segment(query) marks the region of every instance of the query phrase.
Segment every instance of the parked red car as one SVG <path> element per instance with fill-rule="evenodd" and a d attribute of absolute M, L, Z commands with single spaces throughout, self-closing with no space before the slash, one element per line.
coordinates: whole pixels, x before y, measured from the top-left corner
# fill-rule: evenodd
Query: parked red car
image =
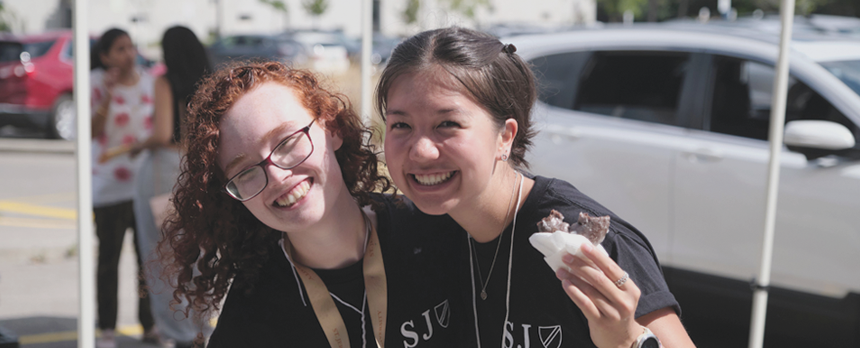
<path fill-rule="evenodd" d="M 72 33 L 69 29 L 32 35 L 12 36 L 0 36 L 0 127 L 11 125 L 21 127 L 34 127 L 44 131 L 49 138 L 72 139 L 76 131 L 74 101 L 72 97 L 73 79 Z M 138 63 L 149 68 L 154 64 L 138 54 Z"/>

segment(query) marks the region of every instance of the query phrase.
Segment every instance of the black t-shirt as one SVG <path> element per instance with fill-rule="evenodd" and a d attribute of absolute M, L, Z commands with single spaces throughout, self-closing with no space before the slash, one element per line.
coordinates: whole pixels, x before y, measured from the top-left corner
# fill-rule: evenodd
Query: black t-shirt
<path fill-rule="evenodd" d="M 453 220 L 446 216 L 429 216 L 420 212 L 410 204 L 402 204 L 389 195 L 374 195 L 374 199 L 384 204 L 384 209 L 377 209 L 377 230 L 382 250 L 388 286 L 388 313 L 385 344 L 390 347 L 455 347 L 462 329 L 469 319 L 468 311 L 457 287 L 458 261 L 461 257 L 463 231 Z M 251 294 L 234 287 L 228 294 L 214 332 L 209 341 L 209 347 L 328 347 L 328 342 L 311 306 L 305 289 L 279 245 L 273 245 L 269 259 L 264 265 Z M 351 347 L 375 347 L 371 318 L 364 317 L 366 324 L 362 325 L 361 309 L 365 298 L 361 261 L 350 266 L 336 270 L 315 270 L 327 287 L 339 299 L 334 299 L 347 329 Z"/>
<path fill-rule="evenodd" d="M 518 214 L 514 233 L 513 264 L 509 274 L 508 267 L 513 222 L 502 234 L 496 263 L 486 289 L 488 296 L 485 301 L 480 298 L 481 287 L 478 272 L 474 272 L 474 292 L 468 290 L 467 305 L 474 303 L 478 318 L 472 317 L 471 330 L 478 326 L 483 347 L 593 347 L 586 318 L 564 291 L 554 272 L 544 261 L 544 256 L 529 243 L 528 238 L 537 231 L 537 223 L 554 209 L 562 213 L 568 223 L 576 223 L 579 212 L 584 211 L 593 216 L 611 215 L 610 230 L 602 244 L 608 253 L 641 289 L 641 295 L 636 312 L 637 317 L 668 306 L 680 311 L 677 301 L 669 291 L 653 249 L 643 234 L 565 181 L 537 176 L 533 188 Z M 481 266 L 481 275 L 486 282 L 499 239 L 485 243 L 475 243 L 475 250 L 479 260 L 476 264 L 467 251 L 463 254 L 461 280 L 467 284 L 473 284 L 471 268 Z M 508 322 L 505 324 L 506 304 L 506 290 L 510 280 L 510 308 Z M 474 341 L 477 335 L 472 331 L 470 340 Z M 459 242 L 468 245 L 465 240 Z"/>

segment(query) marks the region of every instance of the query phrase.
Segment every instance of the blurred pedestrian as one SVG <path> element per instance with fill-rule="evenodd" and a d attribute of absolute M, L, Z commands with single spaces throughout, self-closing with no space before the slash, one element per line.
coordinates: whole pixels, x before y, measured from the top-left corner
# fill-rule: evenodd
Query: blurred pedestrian
<path fill-rule="evenodd" d="M 96 343 L 99 348 L 116 348 L 115 334 L 118 306 L 118 266 L 124 238 L 128 228 L 135 229 L 135 216 L 133 208 L 133 183 L 138 163 L 127 154 L 130 146 L 148 135 L 152 112 L 153 78 L 136 65 L 136 50 L 127 32 L 119 29 L 110 29 L 103 34 L 93 48 L 90 77 L 92 89 L 92 115 L 93 159 L 92 177 L 93 199 L 96 231 L 99 241 L 97 275 L 98 324 L 102 334 Z M 154 326 L 148 297 L 142 296 L 138 302 L 138 317 L 146 334 L 151 333 Z M 140 274 L 142 260 L 138 240 L 133 236 L 138 265 L 138 285 L 141 293 L 146 286 Z"/>
<path fill-rule="evenodd" d="M 179 175 L 180 159 L 183 152 L 180 145 L 184 132 L 181 126 L 185 117 L 187 101 L 206 72 L 211 70 L 205 49 L 194 33 L 186 27 L 177 26 L 169 28 L 164 34 L 162 44 L 166 73 L 155 80 L 154 93 L 155 110 L 152 124 L 153 131 L 150 137 L 132 146 L 131 152 L 134 156 L 144 150 L 141 166 L 135 181 L 135 191 L 134 210 L 137 215 L 137 233 L 146 264 L 153 313 L 162 338 L 169 344 L 173 342 L 177 347 L 190 346 L 200 330 L 208 326 L 175 314 L 171 306 L 173 291 L 168 282 L 161 278 L 162 268 L 154 251 L 162 235 L 161 224 L 158 220 L 159 211 L 166 208 L 168 194 L 172 191 Z"/>

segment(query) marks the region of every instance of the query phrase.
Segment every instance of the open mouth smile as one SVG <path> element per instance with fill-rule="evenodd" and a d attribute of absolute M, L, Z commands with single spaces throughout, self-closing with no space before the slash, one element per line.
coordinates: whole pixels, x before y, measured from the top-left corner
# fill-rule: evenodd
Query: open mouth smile
<path fill-rule="evenodd" d="M 312 184 L 312 179 L 308 179 L 301 182 L 297 185 L 293 187 L 290 191 L 277 199 L 273 202 L 273 206 L 278 207 L 290 207 L 294 205 L 299 201 L 305 197 L 308 193 Z"/>
<path fill-rule="evenodd" d="M 419 185 L 426 186 L 431 186 L 441 184 L 446 182 L 450 180 L 454 175 L 458 171 L 451 171 L 446 173 L 426 174 L 409 174 Z"/>

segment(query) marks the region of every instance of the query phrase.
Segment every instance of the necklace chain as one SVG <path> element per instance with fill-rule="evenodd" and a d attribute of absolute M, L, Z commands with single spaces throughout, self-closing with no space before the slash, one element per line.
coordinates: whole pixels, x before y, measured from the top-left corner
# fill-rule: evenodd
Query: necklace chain
<path fill-rule="evenodd" d="M 470 237 L 470 245 L 474 251 L 476 263 L 478 270 L 479 280 L 482 286 L 480 295 L 482 300 L 486 300 L 487 296 L 486 289 L 489 283 L 497 258 L 500 247 L 503 234 L 507 226 L 507 222 L 510 212 L 514 194 L 516 191 L 517 182 L 515 178 L 509 203 L 503 223 L 502 229 L 498 238 L 497 245 L 488 275 L 485 283 L 483 279 L 479 259 L 475 245 L 474 239 Z M 518 172 L 516 178 L 518 178 L 520 174 Z"/>

